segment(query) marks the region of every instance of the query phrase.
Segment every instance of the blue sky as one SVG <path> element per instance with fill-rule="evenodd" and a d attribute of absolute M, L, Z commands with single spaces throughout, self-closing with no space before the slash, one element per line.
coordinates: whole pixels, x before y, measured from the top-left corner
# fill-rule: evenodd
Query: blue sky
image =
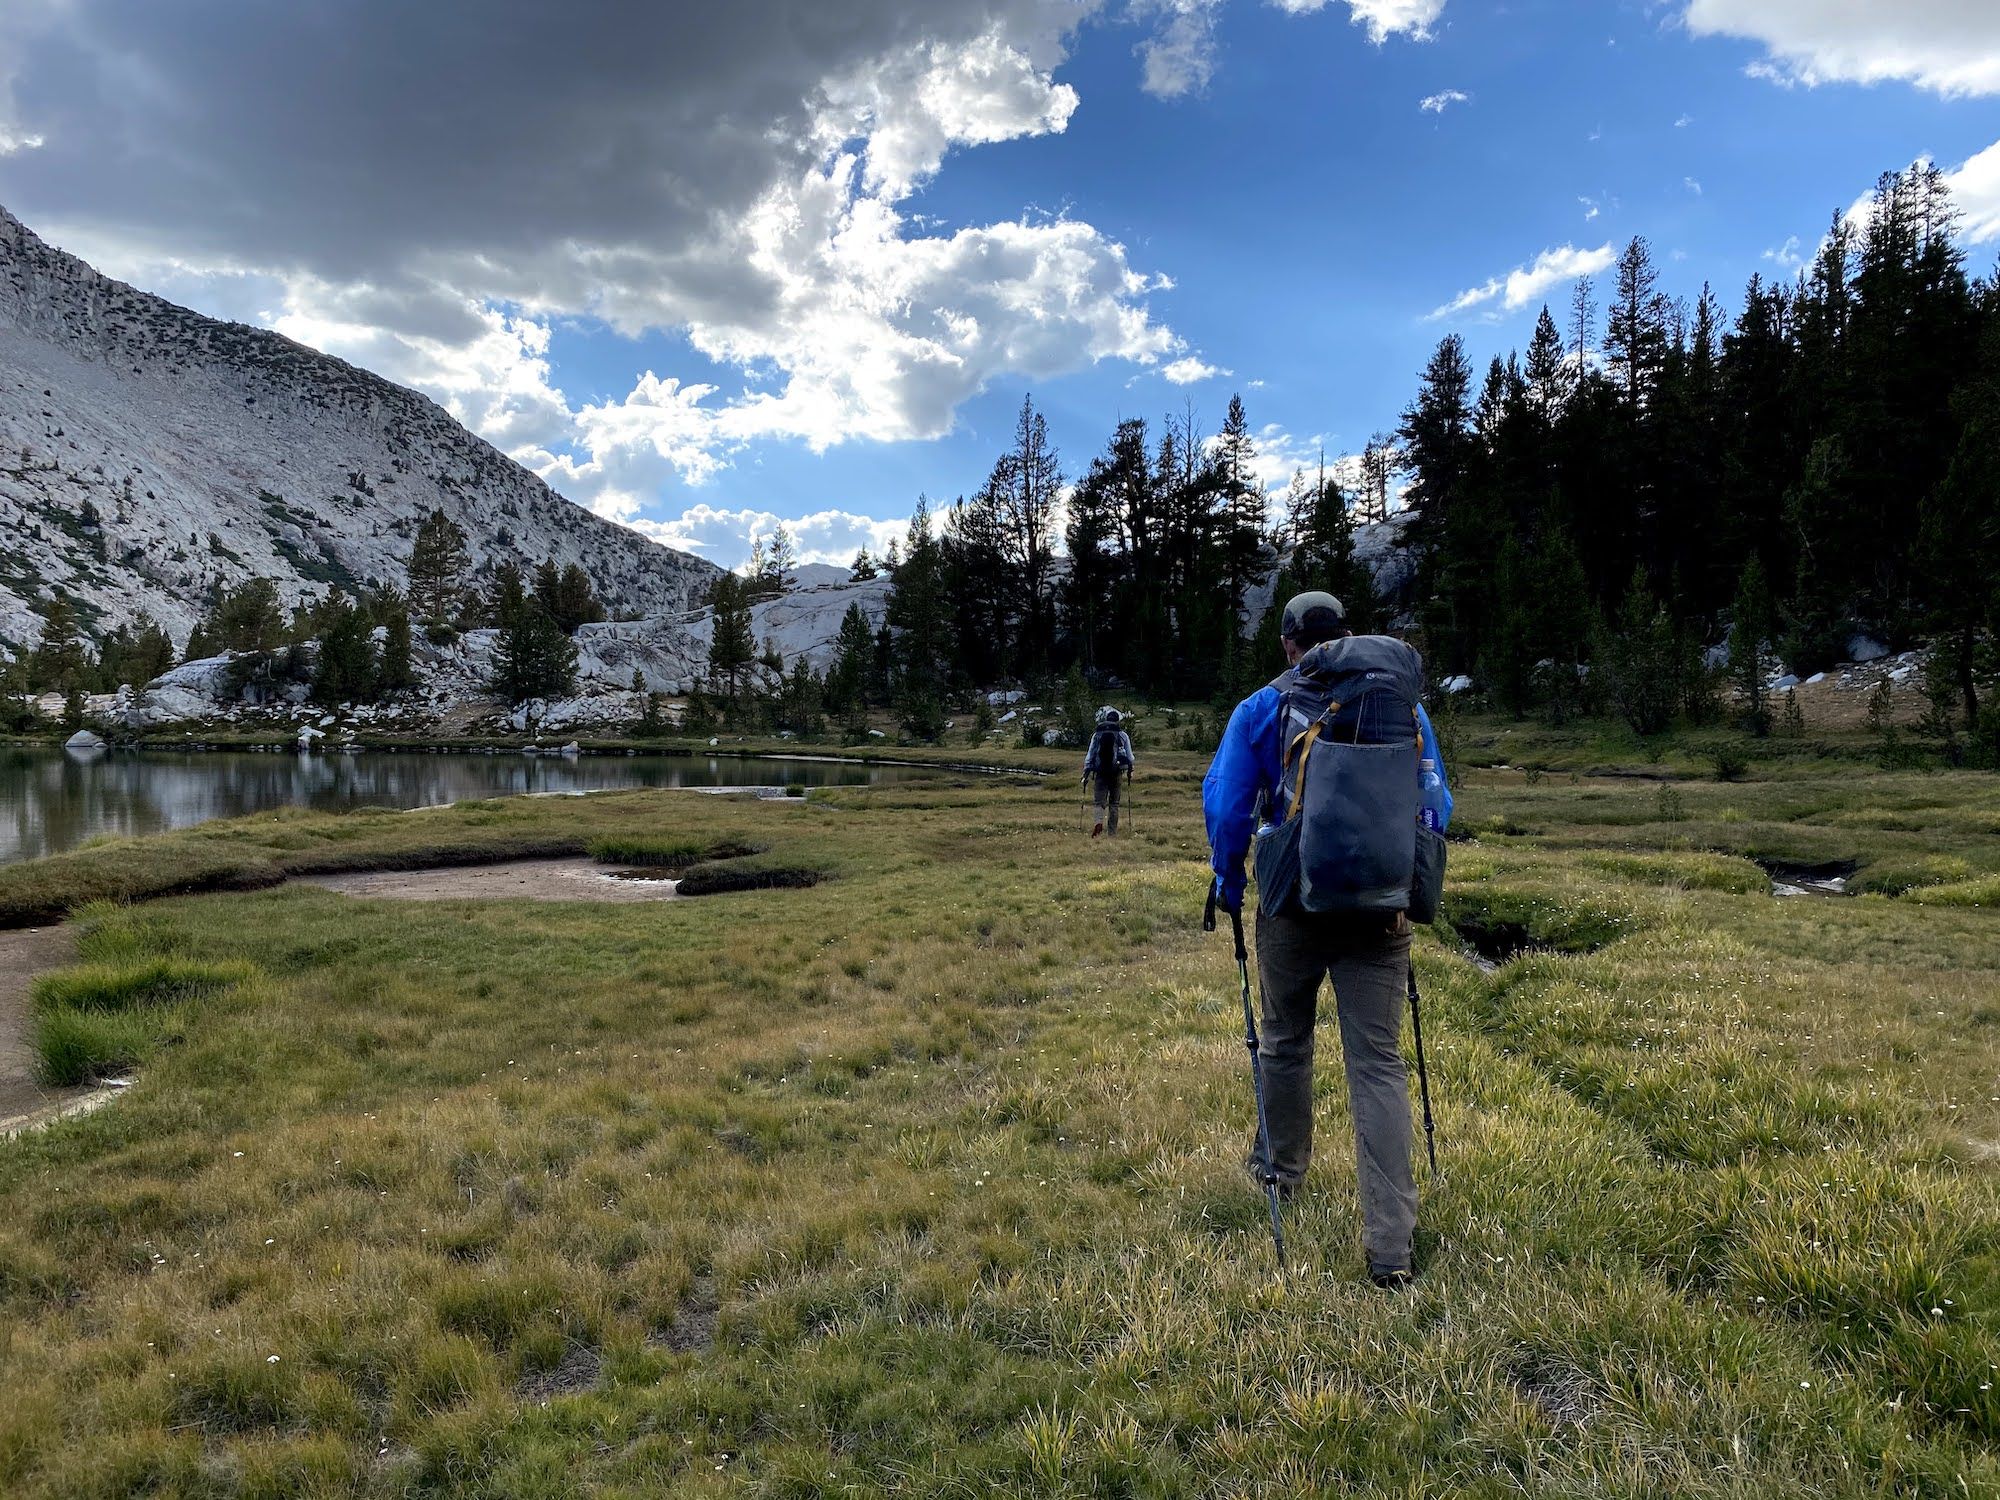
<path fill-rule="evenodd" d="M 466 12 L 490 31 L 479 48 L 416 33 L 391 0 L 347 0 L 351 72 L 333 80 L 381 132 L 321 128 L 310 83 L 274 84 L 259 123 L 202 93 L 211 76 L 281 57 L 302 39 L 244 0 L 189 0 L 171 34 L 136 0 L 26 0 L 26 20 L 0 21 L 0 200 L 59 243 L 205 310 L 264 321 L 425 389 L 580 502 L 730 564 L 779 518 L 795 523 L 809 556 L 841 557 L 899 527 L 920 491 L 944 502 L 979 483 L 1030 390 L 1075 474 L 1124 415 L 1157 418 L 1191 399 L 1208 431 L 1240 391 L 1278 484 L 1290 463 L 1348 452 L 1393 423 L 1436 339 L 1460 332 L 1477 360 L 1523 342 L 1543 299 L 1561 312 L 1578 269 L 1602 265 L 1634 234 L 1652 241 L 1667 290 L 1692 298 L 1706 279 L 1733 310 L 1751 273 L 1786 276 L 1879 173 L 1926 155 L 1958 174 L 1977 271 L 2000 249 L 2000 7 L 1973 0 L 1836 8 L 1805 0 L 1472 4 L 1465 0 L 971 0 L 963 5 L 864 0 L 828 39 L 800 0 L 755 0 L 686 32 L 651 35 L 621 7 L 511 1 Z M 64 102 L 131 68 L 141 47 L 162 104 L 97 90 L 113 125 Z M 397 48 L 419 78 L 427 46 L 453 46 L 441 99 L 370 61 Z M 222 209 L 197 215 L 169 191 L 177 172 Z"/>

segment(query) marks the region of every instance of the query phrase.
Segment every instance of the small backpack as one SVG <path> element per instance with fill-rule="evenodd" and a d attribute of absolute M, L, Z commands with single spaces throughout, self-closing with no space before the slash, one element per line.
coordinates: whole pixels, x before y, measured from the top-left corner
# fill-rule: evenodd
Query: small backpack
<path fill-rule="evenodd" d="M 1433 919 L 1442 871 L 1442 838 L 1419 825 L 1421 732 L 1417 714 L 1423 679 L 1421 656 L 1407 644 L 1387 636 L 1346 637 L 1315 646 L 1272 684 L 1281 694 L 1282 776 L 1257 840 L 1256 867 L 1261 904 L 1270 910 L 1299 912 L 1408 912 L 1417 922 Z"/>
<path fill-rule="evenodd" d="M 1090 755 L 1090 765 L 1093 772 L 1102 777 L 1115 777 L 1119 771 L 1119 729 L 1112 725 L 1095 730 Z"/>

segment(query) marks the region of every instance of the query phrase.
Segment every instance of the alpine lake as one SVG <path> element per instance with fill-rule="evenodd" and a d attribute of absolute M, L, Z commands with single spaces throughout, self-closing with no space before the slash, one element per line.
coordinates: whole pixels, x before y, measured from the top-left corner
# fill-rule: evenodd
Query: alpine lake
<path fill-rule="evenodd" d="M 148 835 L 287 806 L 333 812 L 365 807 L 406 809 L 525 794 L 557 795 L 635 788 L 694 789 L 879 785 L 930 774 L 920 768 L 826 760 L 677 753 L 525 754 L 516 748 L 487 751 L 364 751 L 302 754 L 287 750 L 72 750 L 44 745 L 0 745 L 0 865 L 68 851 L 98 838 Z"/>

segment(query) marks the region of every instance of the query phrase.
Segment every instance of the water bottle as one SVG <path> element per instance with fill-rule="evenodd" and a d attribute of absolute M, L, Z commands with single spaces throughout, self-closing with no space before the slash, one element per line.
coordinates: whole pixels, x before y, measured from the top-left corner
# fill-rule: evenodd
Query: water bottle
<path fill-rule="evenodd" d="M 1442 831 L 1445 812 L 1445 787 L 1434 760 L 1424 757 L 1420 763 L 1420 823 L 1435 831 Z"/>

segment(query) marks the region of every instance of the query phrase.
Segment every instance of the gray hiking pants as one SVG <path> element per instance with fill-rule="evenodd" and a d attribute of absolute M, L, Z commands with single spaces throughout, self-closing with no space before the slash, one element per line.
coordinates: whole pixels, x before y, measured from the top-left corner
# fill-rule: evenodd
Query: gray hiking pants
<path fill-rule="evenodd" d="M 1108 833 L 1115 836 L 1119 829 L 1124 777 L 1122 773 L 1108 776 L 1101 774 L 1093 776 L 1094 789 L 1093 800 L 1099 814 L 1098 821 L 1104 824 Z"/>
<path fill-rule="evenodd" d="M 1256 927 L 1262 1018 L 1259 1050 L 1276 1173 L 1281 1183 L 1295 1187 L 1305 1176 L 1311 1158 L 1313 1072 L 1318 995 L 1323 979 L 1332 978 L 1356 1142 L 1358 1186 L 1367 1256 L 1374 1266 L 1408 1266 L 1417 1205 L 1412 1159 L 1413 1128 L 1406 1070 L 1400 1046 L 1410 952 L 1410 925 L 1399 914 L 1269 915 L 1259 910 Z"/>

